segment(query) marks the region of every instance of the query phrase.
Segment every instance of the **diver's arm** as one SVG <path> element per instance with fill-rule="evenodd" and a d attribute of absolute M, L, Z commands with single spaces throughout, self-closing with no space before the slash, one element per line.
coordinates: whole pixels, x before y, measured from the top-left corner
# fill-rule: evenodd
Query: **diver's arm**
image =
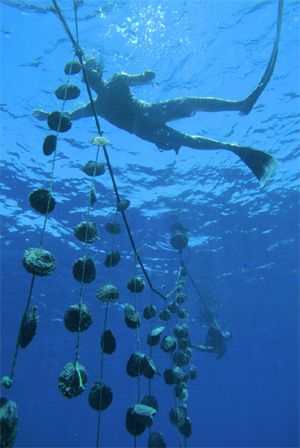
<path fill-rule="evenodd" d="M 40 121 L 46 121 L 48 117 L 49 113 L 49 112 L 44 111 L 41 109 L 34 109 L 32 113 L 33 117 Z"/>
<path fill-rule="evenodd" d="M 92 107 L 90 103 L 88 103 L 88 104 L 82 107 L 80 107 L 72 112 L 65 112 L 63 113 L 69 117 L 71 121 L 77 120 L 83 118 L 87 118 L 93 116 L 93 111 Z M 34 109 L 33 112 L 33 116 L 37 119 L 41 121 L 46 121 L 50 113 L 39 109 Z M 97 103 L 95 100 L 95 106 L 97 110 Z"/>
<path fill-rule="evenodd" d="M 102 92 L 105 87 L 105 82 L 96 70 L 92 70 L 88 67 L 86 67 L 85 74 L 82 79 L 83 82 L 86 83 L 86 77 L 89 84 L 90 88 L 96 92 L 98 95 Z"/>
<path fill-rule="evenodd" d="M 127 73 L 123 72 L 120 72 L 114 75 L 113 79 L 120 79 L 124 80 L 129 87 L 141 85 L 150 83 L 154 78 L 155 76 L 155 72 L 151 70 L 146 70 L 145 72 L 141 74 L 131 75 Z"/>
<path fill-rule="evenodd" d="M 72 112 L 66 113 L 69 117 L 71 121 L 74 121 L 83 118 L 87 118 L 93 116 L 93 109 L 90 102 L 88 104 L 82 107 L 80 107 Z M 96 101 L 94 102 L 95 106 L 96 106 Z"/>

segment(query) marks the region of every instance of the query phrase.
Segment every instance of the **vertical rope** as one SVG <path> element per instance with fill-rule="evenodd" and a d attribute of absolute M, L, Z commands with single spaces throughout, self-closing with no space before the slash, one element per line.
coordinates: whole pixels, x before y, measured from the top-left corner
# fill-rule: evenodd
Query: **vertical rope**
<path fill-rule="evenodd" d="M 85 231 L 84 245 L 83 258 L 83 264 L 80 284 L 79 301 L 79 324 L 77 334 L 77 340 L 75 350 L 75 366 L 77 365 L 79 358 L 80 343 L 81 329 L 81 325 L 82 317 L 81 313 L 83 301 L 83 288 L 85 272 L 86 260 L 87 246 L 87 242 L 88 226 L 86 226 Z M 90 199 L 88 200 L 87 219 L 88 220 L 90 216 L 91 207 L 92 207 Z M 95 165 L 92 178 L 92 185 L 90 191 L 90 195 L 95 181 L 96 165 Z M 98 161 L 100 149 L 98 145 L 96 153 L 95 163 Z M 76 369 L 79 376 L 81 375 L 79 369 Z"/>
<path fill-rule="evenodd" d="M 101 414 L 102 394 L 102 389 L 100 389 L 99 404 L 99 408 L 97 422 L 97 429 L 96 444 L 96 448 L 100 447 L 100 438 L 101 418 Z M 102 384 L 103 377 L 104 361 L 104 351 L 103 347 L 101 347 L 100 366 L 100 384 Z M 103 328 L 103 332 L 105 332 L 107 327 L 108 312 L 108 308 L 109 304 L 107 301 L 105 308 L 104 323 Z"/>
<path fill-rule="evenodd" d="M 29 292 L 26 305 L 25 310 L 23 314 L 21 322 L 18 333 L 16 346 L 15 347 L 13 359 L 11 367 L 10 376 L 9 375 L 11 382 L 13 379 L 14 375 L 14 371 L 17 358 L 18 352 L 20 345 L 20 341 L 21 331 L 22 325 L 27 313 L 29 308 L 33 289 L 36 275 L 32 275 L 32 277 L 30 285 Z"/>
<path fill-rule="evenodd" d="M 9 377 L 11 382 L 12 382 L 19 349 L 20 345 L 20 339 L 22 326 L 27 313 L 29 309 L 32 297 L 35 280 L 36 275 L 32 274 L 27 301 L 26 302 L 25 310 L 24 310 L 20 324 L 16 343 Z M 49 194 L 47 204 L 46 213 L 44 219 L 43 226 L 41 232 L 39 243 L 39 248 L 41 248 L 43 244 L 46 228 L 49 216 L 49 211 L 52 192 L 53 188 L 53 184 L 55 165 L 56 160 L 57 156 L 57 147 L 55 147 L 51 164 L 51 168 L 49 184 L 48 190 Z M 59 132 L 61 124 L 62 116 L 64 110 L 66 99 L 67 89 L 65 89 L 64 97 L 62 103 L 61 109 L 61 113 L 59 118 L 58 129 L 56 132 L 56 140 L 59 135 Z M 66 83 L 69 84 L 70 78 L 69 76 Z"/>
<path fill-rule="evenodd" d="M 41 247 L 43 243 L 44 236 L 49 215 L 49 210 L 50 204 L 53 185 L 53 182 L 55 165 L 57 157 L 57 148 L 55 145 L 55 151 L 54 151 L 52 160 L 51 165 L 51 171 L 49 185 L 48 189 L 49 193 L 49 195 L 47 203 L 47 208 L 45 216 L 39 244 L 39 247 Z M 56 132 L 56 140 L 58 137 L 60 132 L 60 128 L 62 119 L 62 115 L 64 111 L 65 107 L 67 93 L 67 89 L 65 89 L 64 96 L 61 107 L 59 119 L 58 124 L 58 129 Z M 67 79 L 67 86 L 70 82 L 70 75 Z"/>
<path fill-rule="evenodd" d="M 139 327 L 137 327 L 136 330 L 136 346 L 137 352 L 140 352 L 140 342 L 139 331 Z M 139 374 L 137 378 L 138 382 L 137 395 L 137 400 L 139 404 L 140 400 L 140 371 Z M 135 291 L 135 310 L 137 313 L 137 294 Z"/>

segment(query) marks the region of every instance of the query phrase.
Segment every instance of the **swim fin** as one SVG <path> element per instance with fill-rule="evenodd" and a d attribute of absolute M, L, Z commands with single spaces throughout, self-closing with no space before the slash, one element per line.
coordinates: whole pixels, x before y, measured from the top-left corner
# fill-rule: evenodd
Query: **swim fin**
<path fill-rule="evenodd" d="M 241 110 L 243 114 L 249 114 L 256 102 L 259 97 L 266 87 L 273 73 L 275 66 L 278 54 L 278 50 L 280 37 L 282 20 L 283 12 L 283 6 L 284 2 L 283 0 L 279 0 L 278 3 L 277 26 L 275 39 L 271 56 L 269 62 L 265 71 L 259 83 L 253 92 L 243 101 L 242 100 L 242 105 Z"/>
<path fill-rule="evenodd" d="M 274 173 L 278 165 L 278 163 L 275 158 L 265 152 L 247 147 L 239 147 L 231 150 L 251 169 L 251 170 L 260 181 L 260 185 L 262 188 L 273 173 Z"/>

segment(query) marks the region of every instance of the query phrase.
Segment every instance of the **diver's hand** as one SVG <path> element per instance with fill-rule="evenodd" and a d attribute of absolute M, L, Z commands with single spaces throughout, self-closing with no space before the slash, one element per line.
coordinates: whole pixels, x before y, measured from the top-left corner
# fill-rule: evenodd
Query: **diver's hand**
<path fill-rule="evenodd" d="M 44 111 L 40 109 L 34 109 L 32 115 L 37 119 L 41 121 L 46 121 L 48 117 L 49 113 Z"/>
<path fill-rule="evenodd" d="M 150 70 L 146 70 L 143 74 L 144 78 L 147 82 L 150 82 L 155 78 L 156 74 L 154 71 Z"/>

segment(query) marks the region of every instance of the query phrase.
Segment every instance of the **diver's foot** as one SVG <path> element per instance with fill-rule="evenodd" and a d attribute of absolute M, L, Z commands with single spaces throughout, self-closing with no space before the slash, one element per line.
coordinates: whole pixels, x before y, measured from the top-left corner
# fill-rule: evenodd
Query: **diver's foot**
<path fill-rule="evenodd" d="M 256 101 L 250 101 L 247 99 L 244 101 L 243 101 L 240 109 L 241 115 L 248 115 L 252 110 L 254 106 L 255 102 Z"/>
<path fill-rule="evenodd" d="M 243 115 L 248 115 L 252 110 L 255 104 L 263 89 L 263 86 L 260 84 L 245 100 L 241 101 L 241 105 L 240 110 Z"/>

